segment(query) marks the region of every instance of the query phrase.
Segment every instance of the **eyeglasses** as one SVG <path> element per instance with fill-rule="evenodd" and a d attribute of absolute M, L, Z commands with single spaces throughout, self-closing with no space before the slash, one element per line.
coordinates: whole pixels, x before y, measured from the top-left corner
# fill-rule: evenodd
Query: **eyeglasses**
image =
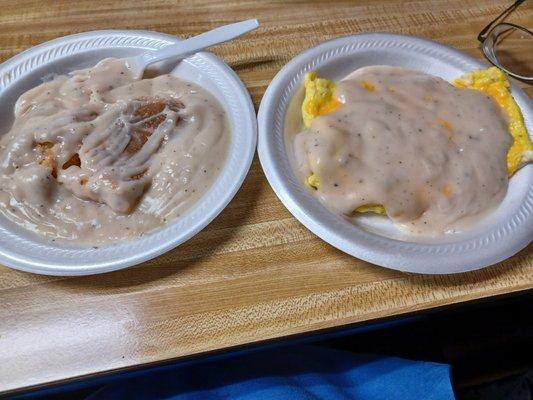
<path fill-rule="evenodd" d="M 533 32 L 524 27 L 509 23 L 501 22 L 521 4 L 526 0 L 517 0 L 481 31 L 478 36 L 483 52 L 490 62 L 514 77 L 528 81 L 533 81 Z"/>

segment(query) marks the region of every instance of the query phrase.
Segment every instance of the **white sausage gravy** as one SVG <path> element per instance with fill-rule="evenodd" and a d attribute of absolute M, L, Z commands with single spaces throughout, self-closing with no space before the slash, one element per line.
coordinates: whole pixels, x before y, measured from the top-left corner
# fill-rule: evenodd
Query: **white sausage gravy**
<path fill-rule="evenodd" d="M 306 180 L 313 173 L 320 183 L 314 193 L 329 208 L 340 215 L 351 216 L 358 207 L 365 205 L 383 205 L 389 218 L 401 229 L 412 234 L 431 235 L 460 230 L 465 222 L 479 217 L 499 204 L 505 195 L 508 183 L 505 157 L 513 138 L 508 134 L 506 117 L 494 101 L 484 94 L 473 90 L 458 89 L 442 79 L 422 73 L 395 67 L 375 66 L 358 69 L 339 82 L 334 95 L 342 103 L 335 111 L 314 118 L 311 127 L 298 134 L 294 143 L 297 168 L 302 180 Z"/>
<path fill-rule="evenodd" d="M 177 217 L 198 200 L 211 185 L 224 164 L 229 140 L 229 125 L 222 107 L 212 95 L 199 86 L 165 74 L 152 79 L 133 80 L 123 59 L 106 59 L 91 68 L 74 72 L 68 76 L 59 76 L 28 91 L 19 98 L 15 107 L 15 120 L 11 130 L 0 137 L 0 215 L 52 241 L 63 240 L 84 244 L 110 243 L 142 235 Z"/>

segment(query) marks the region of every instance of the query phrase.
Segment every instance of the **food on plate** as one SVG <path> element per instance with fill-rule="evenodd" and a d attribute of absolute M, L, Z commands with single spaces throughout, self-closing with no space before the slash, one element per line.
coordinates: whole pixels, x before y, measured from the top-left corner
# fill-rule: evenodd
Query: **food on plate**
<path fill-rule="evenodd" d="M 533 145 L 528 135 L 522 114 L 518 105 L 511 94 L 508 81 L 506 75 L 499 69 L 494 66 L 485 70 L 476 70 L 466 74 L 452 82 L 455 87 L 462 88 L 473 89 L 486 93 L 494 99 L 507 115 L 509 121 L 508 126 L 508 130 L 513 138 L 513 142 L 507 154 L 507 166 L 510 177 L 521 166 L 533 161 Z"/>
<path fill-rule="evenodd" d="M 373 66 L 358 69 L 337 83 L 318 77 L 314 70 L 304 76 L 305 96 L 301 109 L 304 128 L 295 138 L 294 149 L 298 172 L 302 179 L 328 208 L 343 215 L 367 212 L 385 214 L 401 229 L 414 234 L 435 234 L 454 231 L 498 205 L 506 194 L 508 179 L 523 163 L 531 162 L 533 151 L 520 110 L 511 95 L 505 75 L 496 68 L 472 72 L 456 80 L 453 85 L 437 77 L 397 67 Z"/>
<path fill-rule="evenodd" d="M 76 71 L 67 76 L 59 76 L 28 91 L 19 98 L 15 107 L 15 120 L 11 130 L 0 137 L 0 215 L 25 228 L 53 240 L 66 240 L 81 244 L 108 243 L 142 235 L 177 217 L 198 200 L 212 184 L 223 165 L 229 141 L 229 128 L 225 113 L 216 99 L 201 87 L 170 75 L 162 75 L 152 79 L 133 79 L 126 62 L 119 59 L 105 59 L 92 68 Z"/>

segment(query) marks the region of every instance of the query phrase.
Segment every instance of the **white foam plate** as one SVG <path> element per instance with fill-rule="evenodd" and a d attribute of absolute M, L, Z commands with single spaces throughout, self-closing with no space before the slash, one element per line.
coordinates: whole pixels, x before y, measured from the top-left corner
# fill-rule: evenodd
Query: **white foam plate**
<path fill-rule="evenodd" d="M 231 138 L 226 162 L 213 185 L 196 204 L 180 217 L 161 228 L 140 238 L 113 245 L 98 248 L 63 245 L 53 245 L 4 219 L 0 219 L 0 263 L 20 270 L 49 275 L 85 275 L 106 272 L 134 265 L 157 256 L 179 245 L 199 232 L 221 212 L 239 189 L 250 167 L 256 144 L 256 123 L 255 112 L 248 92 L 235 73 L 223 62 L 211 53 L 201 52 L 178 63 L 163 63 L 154 68 L 155 73 L 168 72 L 179 77 L 196 83 L 208 90 L 220 101 L 228 116 L 231 128 Z M 176 37 L 155 32 L 110 30 L 89 32 L 68 36 L 44 43 L 19 54 L 0 65 L 0 112 L 3 117 L 0 123 L 0 133 L 6 133 L 13 123 L 13 109 L 16 99 L 25 91 L 41 83 L 43 78 L 50 74 L 64 74 L 74 70 L 95 65 L 99 60 L 109 57 L 126 57 L 149 50 L 155 50 L 180 41 Z"/>
<path fill-rule="evenodd" d="M 277 195 L 292 214 L 304 225 L 322 239 L 341 250 L 355 257 L 389 268 L 415 273 L 444 274 L 468 271 L 494 264 L 511 256 L 529 244 L 533 237 L 533 165 L 526 166 L 512 177 L 506 197 L 496 210 L 468 229 L 460 233 L 433 238 L 422 239 L 409 236 L 396 229 L 388 219 L 378 216 L 362 216 L 351 222 L 328 211 L 299 181 L 293 171 L 290 147 L 294 133 L 293 112 L 299 112 L 296 107 L 289 107 L 295 96 L 300 105 L 303 98 L 302 83 L 304 74 L 311 70 L 317 70 L 320 76 L 338 81 L 356 68 L 372 65 L 386 65 L 399 66 L 431 74 L 450 81 L 466 72 L 479 68 L 487 68 L 484 64 L 454 49 L 432 41 L 415 37 L 382 33 L 347 36 L 328 41 L 307 50 L 292 59 L 275 77 L 269 86 L 261 102 L 258 118 L 259 136 L 258 150 L 261 163 L 269 182 Z M 531 101 L 518 87 L 512 86 L 512 93 L 523 113 L 528 131 L 533 133 L 533 109 Z"/>

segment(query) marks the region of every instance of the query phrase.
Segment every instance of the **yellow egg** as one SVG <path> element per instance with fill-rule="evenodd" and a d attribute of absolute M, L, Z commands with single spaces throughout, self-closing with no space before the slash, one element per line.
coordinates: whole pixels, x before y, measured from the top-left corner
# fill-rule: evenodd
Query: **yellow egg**
<path fill-rule="evenodd" d="M 302 116 L 305 127 L 309 127 L 314 117 L 331 112 L 338 108 L 341 103 L 333 96 L 336 84 L 328 79 L 318 78 L 316 71 L 311 71 L 306 74 L 304 78 L 305 96 L 302 106 Z"/>
<path fill-rule="evenodd" d="M 520 109 L 511 94 L 509 88 L 509 83 L 505 74 L 495 66 L 484 70 L 476 70 L 466 74 L 454 81 L 453 85 L 459 88 L 479 90 L 488 94 L 502 107 L 509 119 L 509 125 L 508 129 L 514 140 L 507 154 L 507 168 L 510 176 L 523 164 L 533 161 L 533 147 L 528 135 Z M 302 106 L 302 116 L 305 127 L 309 128 L 314 117 L 335 111 L 342 104 L 334 96 L 336 84 L 329 80 L 318 77 L 316 71 L 311 71 L 304 76 L 305 96 Z M 372 212 L 378 214 L 387 214 L 385 209 L 382 205 L 370 204 L 359 207 L 354 211 L 359 213 Z M 319 186 L 320 182 L 315 174 L 311 174 L 306 182 L 316 190 Z M 363 81 L 363 87 L 368 90 L 373 91 L 374 87 Z M 441 124 L 448 124 L 444 120 Z M 445 187 L 444 194 L 448 193 Z"/>
<path fill-rule="evenodd" d="M 507 154 L 507 164 L 509 177 L 523 164 L 533 161 L 533 146 L 529 138 L 520 109 L 511 94 L 507 77 L 501 70 L 495 67 L 492 67 L 485 70 L 476 70 L 466 74 L 454 81 L 453 85 L 459 88 L 472 89 L 481 91 L 492 97 L 505 112 L 509 120 L 508 130 L 514 140 Z"/>

